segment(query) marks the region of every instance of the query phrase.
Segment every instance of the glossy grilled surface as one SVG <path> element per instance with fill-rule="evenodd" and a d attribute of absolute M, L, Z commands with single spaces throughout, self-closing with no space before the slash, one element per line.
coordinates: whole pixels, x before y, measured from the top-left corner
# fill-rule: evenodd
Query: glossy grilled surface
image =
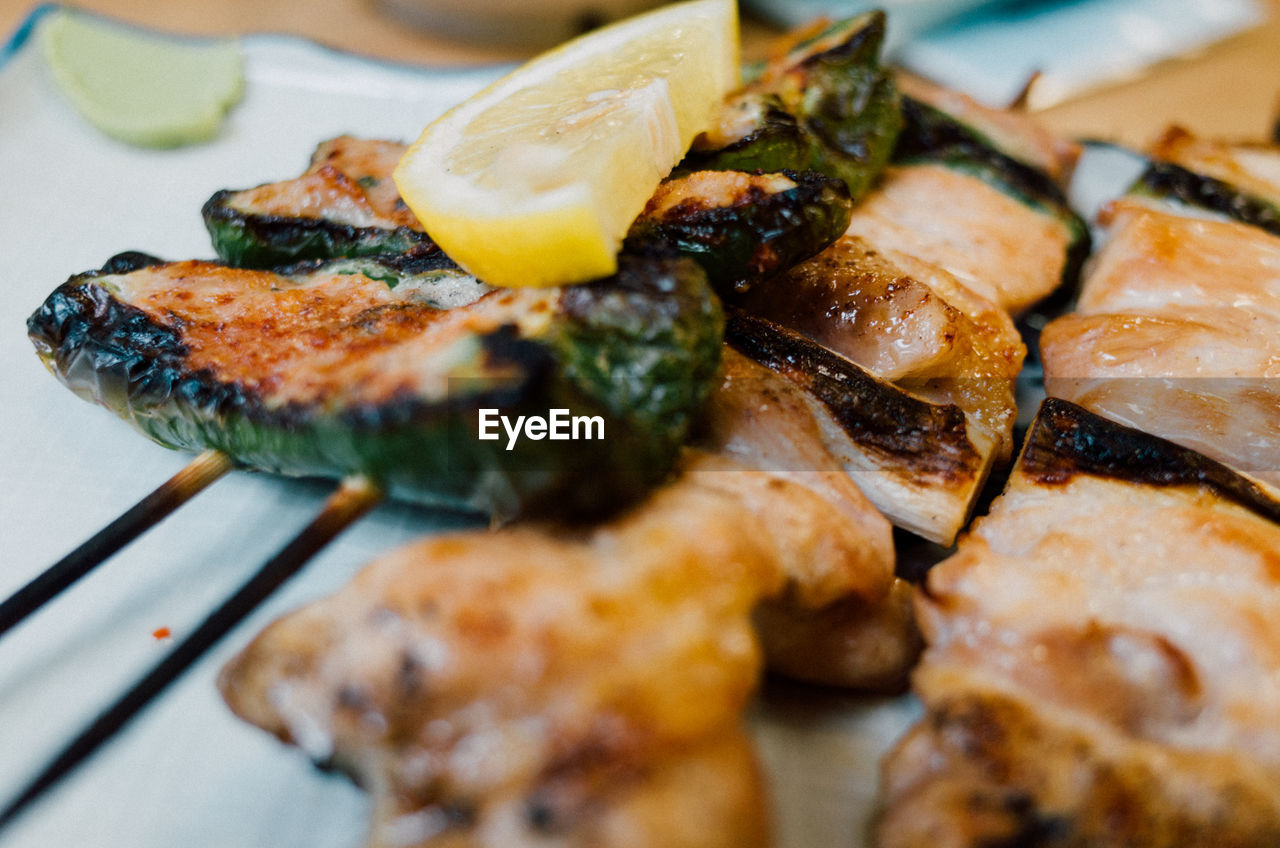
<path fill-rule="evenodd" d="M 962 541 L 956 554 L 931 570 L 917 607 L 929 647 L 912 680 L 927 712 L 887 759 L 877 843 L 881 847 L 1022 845 L 1053 848 L 1100 846 L 1264 848 L 1280 838 L 1280 695 L 1274 683 L 1280 659 L 1275 650 L 1280 609 L 1276 552 L 1280 547 L 1280 504 L 1268 493 L 1214 461 L 1155 437 L 1114 424 L 1065 401 L 1046 400 L 1005 492 Z"/>
<path fill-rule="evenodd" d="M 916 269 L 924 280 L 910 274 L 904 266 L 919 266 L 906 257 L 878 252 L 856 236 L 845 236 L 819 255 L 730 301 L 747 311 L 796 330 L 883 379 L 936 403 L 954 404 L 963 409 L 973 430 L 983 432 L 987 443 L 996 446 L 995 455 L 1007 460 L 1012 450 L 1012 430 L 1016 412 L 1012 389 L 1026 352 L 1010 317 L 996 305 L 975 295 L 939 269 Z"/>
<path fill-rule="evenodd" d="M 839 354 L 786 327 L 734 310 L 726 327 L 726 341 L 743 355 L 786 378 L 797 394 L 791 402 L 807 406 L 821 429 L 827 450 L 877 507 L 895 524 L 931 540 L 949 545 L 966 520 L 988 471 L 993 447 L 990 440 L 970 429 L 963 411 L 957 405 L 932 403 L 883 381 Z"/>
<path fill-rule="evenodd" d="M 1122 423 L 1155 433 L 1273 482 L 1280 479 L 1280 410 L 1275 382 L 1280 373 L 1280 348 L 1275 331 L 1280 324 L 1280 239 L 1256 227 L 1232 220 L 1181 214 L 1182 207 L 1151 207 L 1144 198 L 1129 197 L 1111 203 L 1104 214 L 1109 239 L 1092 261 L 1075 312 L 1057 318 L 1046 327 L 1041 340 L 1047 390 Z"/>

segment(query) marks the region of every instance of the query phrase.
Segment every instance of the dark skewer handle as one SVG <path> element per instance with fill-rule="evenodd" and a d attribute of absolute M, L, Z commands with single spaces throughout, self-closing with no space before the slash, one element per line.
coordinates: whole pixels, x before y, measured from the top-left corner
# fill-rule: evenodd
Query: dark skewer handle
<path fill-rule="evenodd" d="M 185 671 L 223 636 L 250 613 L 330 541 L 378 502 L 382 496 L 381 490 L 364 477 L 346 479 L 313 521 L 225 601 L 148 673 L 89 725 L 51 761 L 49 765 L 0 813 L 0 830 L 8 825 L 35 801 L 122 729 L 127 723 Z"/>
<path fill-rule="evenodd" d="M 224 453 L 211 450 L 202 453 L 171 478 L 66 556 L 0 603 L 0 635 L 4 634 L 53 598 L 170 514 L 231 469 L 233 463 Z"/>

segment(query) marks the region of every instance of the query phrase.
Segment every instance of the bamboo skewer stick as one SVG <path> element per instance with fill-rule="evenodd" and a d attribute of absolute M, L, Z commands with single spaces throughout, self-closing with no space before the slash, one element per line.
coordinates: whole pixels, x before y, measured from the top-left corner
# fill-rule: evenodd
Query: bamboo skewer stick
<path fill-rule="evenodd" d="M 209 450 L 200 454 L 175 475 L 70 553 L 0 603 L 0 636 L 5 633 L 149 529 L 157 524 L 233 467 L 231 459 L 219 451 Z"/>
<path fill-rule="evenodd" d="M 0 813 L 0 831 L 115 735 L 222 637 L 247 616 L 329 542 L 381 500 L 383 492 L 363 476 L 345 479 L 316 518 L 205 619 L 198 627 L 132 687 L 74 738 Z"/>

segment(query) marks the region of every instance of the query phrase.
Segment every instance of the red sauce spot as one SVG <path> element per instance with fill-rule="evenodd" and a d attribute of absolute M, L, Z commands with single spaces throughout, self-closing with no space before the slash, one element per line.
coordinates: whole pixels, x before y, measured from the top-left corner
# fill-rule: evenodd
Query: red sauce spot
<path fill-rule="evenodd" d="M 163 626 L 153 631 L 152 635 L 157 640 L 164 640 L 171 637 L 171 632 L 170 628 L 166 626 Z"/>

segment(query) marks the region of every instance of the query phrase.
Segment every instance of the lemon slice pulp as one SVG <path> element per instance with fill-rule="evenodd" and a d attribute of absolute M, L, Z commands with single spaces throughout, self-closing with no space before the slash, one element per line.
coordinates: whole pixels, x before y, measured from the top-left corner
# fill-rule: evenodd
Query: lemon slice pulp
<path fill-rule="evenodd" d="M 661 180 L 682 157 L 695 136 L 707 128 L 724 95 L 738 84 L 738 33 L 734 0 L 691 0 L 621 21 L 569 42 L 529 62 L 429 125 L 398 165 L 394 176 L 401 195 L 436 242 L 457 262 L 488 283 L 501 286 L 555 285 L 579 282 L 613 273 L 622 236 Z"/>

